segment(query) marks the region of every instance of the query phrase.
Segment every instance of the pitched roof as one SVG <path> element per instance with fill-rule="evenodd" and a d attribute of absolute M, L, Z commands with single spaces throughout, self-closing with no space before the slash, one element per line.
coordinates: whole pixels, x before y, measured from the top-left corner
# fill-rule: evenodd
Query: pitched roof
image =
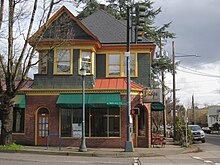
<path fill-rule="evenodd" d="M 38 37 L 45 28 L 49 26 L 58 18 L 63 14 L 61 13 L 67 13 L 81 28 L 90 36 L 96 40 L 98 40 L 96 36 L 91 32 L 89 31 L 87 27 L 82 24 L 65 6 L 63 6 L 49 19 L 47 25 L 46 23 L 37 30 L 29 39 L 30 42 L 34 41 L 34 39 Z"/>
<path fill-rule="evenodd" d="M 127 41 L 127 22 L 124 20 L 119 20 L 113 17 L 112 15 L 101 9 L 97 11 L 85 18 L 81 21 L 99 40 L 102 44 L 113 43 L 126 43 Z M 148 42 L 153 43 L 145 38 L 143 38 L 142 42 Z M 135 33 L 133 28 L 132 38 L 136 37 L 134 35 Z"/>
<path fill-rule="evenodd" d="M 126 78 L 110 78 L 108 79 L 96 79 L 95 86 L 94 84 L 94 89 L 126 89 L 127 87 L 127 83 Z M 143 87 L 142 86 L 135 83 L 131 81 L 130 85 L 131 89 L 136 90 L 142 90 L 145 88 Z"/>
<path fill-rule="evenodd" d="M 93 34 L 97 36 L 101 43 L 107 43 L 112 42 L 116 43 L 125 42 L 126 40 L 126 24 L 123 23 L 123 22 L 116 19 L 111 15 L 106 12 L 107 11 L 101 10 L 99 10 L 95 12 L 81 21 Z"/>

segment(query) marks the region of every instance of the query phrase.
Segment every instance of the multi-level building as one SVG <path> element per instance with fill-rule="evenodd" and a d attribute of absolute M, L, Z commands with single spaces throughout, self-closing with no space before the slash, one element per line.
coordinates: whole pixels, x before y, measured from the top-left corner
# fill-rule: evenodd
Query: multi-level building
<path fill-rule="evenodd" d="M 127 108 L 126 104 L 127 98 L 126 59 L 124 55 L 127 50 L 126 41 L 127 26 L 126 21 L 118 20 L 103 10 L 99 10 L 81 21 L 76 18 L 66 7 L 62 7 L 49 19 L 49 23 L 41 27 L 30 39 L 30 45 L 33 45 L 38 39 L 37 50 L 39 53 L 39 68 L 38 73 L 34 75 L 34 80 L 29 84 L 28 89 L 22 89 L 19 96 L 16 96 L 18 113 L 14 113 L 14 118 L 13 137 L 19 143 L 34 145 L 46 145 L 48 135 L 50 138 L 50 145 L 58 145 L 59 140 L 62 139 L 62 146 L 80 146 L 82 128 L 81 124 L 82 120 L 82 78 L 80 70 L 84 65 L 86 69 L 85 84 L 85 129 L 86 143 L 87 147 L 124 147 L 127 137 Z M 155 48 L 155 44 L 142 36 L 142 40 L 135 42 L 133 33 L 131 34 L 130 55 L 130 72 L 131 80 L 130 84 L 131 108 L 140 108 L 140 114 L 132 116 L 133 122 L 132 140 L 135 147 L 149 147 L 151 144 L 151 109 L 158 109 L 157 105 L 152 106 L 148 100 L 151 96 L 149 91 L 150 85 L 150 70 Z M 41 34 L 45 27 L 46 29 L 45 33 Z"/>

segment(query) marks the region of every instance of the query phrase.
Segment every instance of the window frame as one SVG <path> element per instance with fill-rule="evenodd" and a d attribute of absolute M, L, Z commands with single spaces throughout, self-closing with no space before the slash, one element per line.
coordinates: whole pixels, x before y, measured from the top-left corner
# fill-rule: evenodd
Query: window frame
<path fill-rule="evenodd" d="M 55 48 L 54 51 L 54 75 L 72 75 L 73 73 L 73 48 L 63 47 L 65 48 Z M 61 62 L 59 61 L 58 60 L 58 50 L 69 50 L 70 52 L 70 62 L 69 60 L 70 67 L 70 71 L 68 72 L 58 72 L 57 70 L 57 66 L 58 62 Z M 69 62 L 67 61 L 60 61 L 63 62 Z"/>
<path fill-rule="evenodd" d="M 124 57 L 125 52 L 113 52 L 109 53 L 106 53 L 106 77 L 126 77 L 126 64 L 125 55 Z M 109 55 L 113 55 L 111 54 L 116 54 L 120 55 L 120 64 L 118 65 L 120 69 L 120 71 L 119 75 L 109 75 Z M 137 59 L 138 53 L 134 52 L 131 52 L 129 53 L 134 55 L 134 65 L 133 63 L 134 69 L 134 74 L 129 75 L 132 77 L 138 77 L 138 61 Z"/>
<path fill-rule="evenodd" d="M 120 108 L 117 108 L 118 114 L 110 114 L 112 108 L 103 108 L 106 109 L 106 114 L 101 117 L 106 117 L 106 121 L 107 131 L 106 136 L 92 136 L 92 127 L 94 123 L 92 123 L 92 118 L 91 120 L 92 115 L 92 111 L 96 111 L 98 109 L 102 110 L 99 108 L 89 108 L 87 109 L 86 110 L 87 114 L 85 115 L 87 116 L 85 120 L 89 122 L 86 122 L 86 128 L 89 130 L 85 130 L 86 132 L 85 134 L 87 138 L 120 138 L 121 136 L 121 113 Z M 73 116 L 73 109 L 65 109 L 64 107 L 64 109 L 60 109 L 60 132 L 61 138 L 79 138 L 79 136 L 72 136 L 74 135 L 72 126 Z M 65 133 L 63 137 L 62 132 L 64 132 L 65 131 L 61 129 L 65 127 L 65 126 L 62 125 L 62 112 L 63 114 L 65 110 L 69 110 L 68 111 L 70 114 L 70 121 L 71 123 L 67 125 L 71 125 L 70 128 L 71 126 L 70 131 L 72 132 L 66 133 L 66 135 L 68 135 L 69 133 L 70 136 L 66 136 L 65 137 Z M 118 122 L 119 134 L 118 136 L 110 136 L 110 118 L 113 119 L 113 118 L 117 118 Z M 81 124 L 80 122 L 79 124 Z"/>
<path fill-rule="evenodd" d="M 122 64 L 121 66 L 122 60 L 122 53 L 114 52 L 110 53 L 107 53 L 106 64 L 106 76 L 109 77 L 121 77 L 122 75 Z M 119 75 L 110 75 L 109 72 L 110 68 L 109 70 L 109 66 L 119 66 Z M 111 55 L 119 55 L 119 60 L 120 58 L 119 64 L 109 64 L 110 56 Z"/>
<path fill-rule="evenodd" d="M 131 77 L 138 77 L 138 66 L 137 55 L 138 57 L 137 53 L 131 52 L 130 53 L 130 71 L 131 69 L 131 54 L 135 55 L 134 56 L 134 65 L 133 63 L 134 69 L 134 73 L 135 74 L 130 74 Z M 123 70 L 124 68 L 123 72 L 123 76 L 126 77 L 126 69 L 125 71 L 126 67 L 126 61 L 124 56 L 123 61 Z M 131 73 L 131 71 L 129 72 Z"/>
<path fill-rule="evenodd" d="M 15 108 L 13 110 L 13 118 L 12 133 L 15 134 L 24 134 L 25 128 L 25 109 Z M 20 113 L 20 121 L 21 122 L 17 123 L 18 116 L 18 113 Z M 19 131 L 16 131 L 18 125 L 19 129 L 20 127 Z"/>
<path fill-rule="evenodd" d="M 81 73 L 80 74 L 80 70 L 82 67 L 82 63 L 86 62 L 84 63 L 89 64 L 90 64 L 90 72 L 86 72 L 86 75 L 93 75 L 94 73 L 94 51 L 87 49 L 80 49 L 80 58 L 79 63 L 78 67 L 79 65 L 78 72 L 79 76 Z M 83 62 L 82 58 L 83 54 L 83 52 L 90 52 L 90 62 L 85 61 Z"/>

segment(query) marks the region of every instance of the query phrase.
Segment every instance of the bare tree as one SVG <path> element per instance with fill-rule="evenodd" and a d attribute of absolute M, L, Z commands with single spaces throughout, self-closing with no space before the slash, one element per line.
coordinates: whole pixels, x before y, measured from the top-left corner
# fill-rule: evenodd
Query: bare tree
<path fill-rule="evenodd" d="M 1 139 L 1 144 L 5 145 L 9 145 L 13 143 L 12 136 L 13 114 L 13 99 L 18 92 L 23 86 L 29 71 L 38 62 L 33 62 L 33 58 L 35 57 L 36 53 L 36 49 L 39 42 L 41 38 L 46 30 L 48 26 L 48 21 L 56 5 L 64 2 L 64 0 L 36 0 L 32 1 L 24 0 L 8 0 L 8 2 L 1 0 L 0 9 L 0 39 L 4 40 L 5 49 L 3 48 L 0 49 L 0 67 L 2 68 L 3 76 L 5 79 L 6 85 L 4 90 L 0 82 L 0 109 L 2 116 Z M 32 43 L 32 47 L 28 44 L 30 36 L 32 35 L 35 27 L 37 28 L 42 27 L 42 23 L 44 25 L 37 38 L 36 37 Z M 15 85 L 15 81 L 18 77 L 19 73 L 19 83 Z"/>

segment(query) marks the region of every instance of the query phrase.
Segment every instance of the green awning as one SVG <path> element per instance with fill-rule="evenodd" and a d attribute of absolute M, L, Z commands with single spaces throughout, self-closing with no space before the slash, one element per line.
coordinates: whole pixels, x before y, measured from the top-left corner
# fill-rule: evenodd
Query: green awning
<path fill-rule="evenodd" d="M 119 107 L 126 103 L 123 101 L 121 101 L 119 93 L 106 93 L 102 94 L 85 94 L 85 103 L 86 107 L 98 107 L 102 108 L 107 107 Z M 60 94 L 56 103 L 57 106 L 61 108 L 81 108 L 82 106 L 82 94 Z"/>
<path fill-rule="evenodd" d="M 152 102 L 151 105 L 151 111 L 163 111 L 165 107 L 162 103 L 158 102 Z"/>
<path fill-rule="evenodd" d="M 17 95 L 13 98 L 13 102 L 15 103 L 13 103 L 15 108 L 21 108 L 25 109 L 26 104 L 26 100 L 25 95 Z"/>

